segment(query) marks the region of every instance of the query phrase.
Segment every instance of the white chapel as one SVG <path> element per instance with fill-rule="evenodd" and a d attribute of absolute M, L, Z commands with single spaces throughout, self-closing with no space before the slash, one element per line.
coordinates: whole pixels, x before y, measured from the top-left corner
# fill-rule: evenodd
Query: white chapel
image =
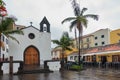
<path fill-rule="evenodd" d="M 16 34 L 12 35 L 13 36 L 19 41 L 19 44 L 15 41 L 11 39 L 9 39 L 9 56 L 13 56 L 13 60 L 19 60 L 24 62 L 24 64 L 30 64 L 35 65 L 33 64 L 38 65 L 36 64 L 40 65 L 44 64 L 44 61 L 47 60 L 51 60 L 51 38 L 50 25 L 46 17 L 44 17 L 42 21 L 40 23 L 40 29 L 35 28 L 37 27 L 32 26 L 32 22 L 30 26 L 20 29 L 24 32 L 24 35 L 20 35 Z"/>

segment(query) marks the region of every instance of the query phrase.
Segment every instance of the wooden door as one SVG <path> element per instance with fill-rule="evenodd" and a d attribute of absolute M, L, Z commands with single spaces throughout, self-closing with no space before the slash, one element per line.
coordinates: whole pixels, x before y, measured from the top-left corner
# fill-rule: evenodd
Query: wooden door
<path fill-rule="evenodd" d="M 38 50 L 37 52 L 36 48 L 32 47 L 30 47 L 26 49 L 25 53 L 25 57 L 24 61 L 25 59 L 25 64 L 30 65 L 35 65 L 39 64 L 39 59 Z"/>

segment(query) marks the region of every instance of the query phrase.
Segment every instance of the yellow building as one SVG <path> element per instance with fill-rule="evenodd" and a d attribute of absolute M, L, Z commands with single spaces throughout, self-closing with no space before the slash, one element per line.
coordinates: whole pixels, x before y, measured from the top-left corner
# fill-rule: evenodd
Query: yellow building
<path fill-rule="evenodd" d="M 118 30 L 114 30 L 110 32 L 110 44 L 112 44 L 119 43 L 120 41 L 120 29 L 116 29 Z"/>
<path fill-rule="evenodd" d="M 97 59 L 96 60 L 96 62 L 100 62 L 104 59 L 102 58 L 106 59 L 107 62 L 120 62 L 120 44 L 118 43 L 116 44 L 112 44 L 104 46 L 95 47 L 88 50 L 87 49 L 87 54 L 84 54 L 85 60 L 87 62 L 93 62 L 93 58 Z"/>

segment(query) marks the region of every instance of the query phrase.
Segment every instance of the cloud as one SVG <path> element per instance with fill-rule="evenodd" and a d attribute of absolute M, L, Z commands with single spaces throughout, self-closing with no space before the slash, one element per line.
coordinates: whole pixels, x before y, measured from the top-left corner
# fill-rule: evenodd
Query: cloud
<path fill-rule="evenodd" d="M 41 20 L 42 20 L 45 15 L 49 21 L 51 25 L 51 31 L 52 39 L 56 39 L 57 37 L 59 39 L 62 34 L 63 31 L 68 31 L 69 33 L 69 27 L 70 23 L 69 22 L 62 25 L 61 22 L 64 19 L 68 17 L 74 16 L 73 10 L 72 7 L 70 0 L 3 0 L 5 1 L 8 12 L 8 14 L 10 14 L 15 15 L 18 19 L 19 20 L 15 23 L 27 26 L 31 25 L 28 23 L 32 21 L 34 26 L 38 28 L 39 28 L 39 24 Z M 90 13 L 93 14 L 98 14 L 99 16 L 99 20 L 97 21 L 93 21 L 95 20 L 89 19 L 88 29 L 84 29 L 84 34 L 88 34 L 92 32 L 98 30 L 96 29 L 107 28 L 115 29 L 119 28 L 120 22 L 120 15 L 119 17 L 120 11 L 120 4 L 119 6 L 120 0 L 78 0 L 76 1 L 80 2 L 80 8 L 86 7 L 88 8 L 88 12 L 87 10 L 86 14 Z M 74 31 L 72 32 L 70 32 L 70 36 L 74 37 Z"/>

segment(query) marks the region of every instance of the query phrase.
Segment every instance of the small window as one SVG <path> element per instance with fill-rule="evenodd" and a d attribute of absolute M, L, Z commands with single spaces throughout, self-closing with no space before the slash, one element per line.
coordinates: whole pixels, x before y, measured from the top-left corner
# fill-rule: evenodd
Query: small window
<path fill-rule="evenodd" d="M 97 44 L 99 43 L 95 43 L 95 46 L 99 45 Z"/>
<path fill-rule="evenodd" d="M 95 37 L 95 41 L 97 38 L 98 37 Z"/>
<path fill-rule="evenodd" d="M 31 33 L 27 36 L 31 39 L 34 39 L 35 37 L 36 36 L 32 33 Z"/>
<path fill-rule="evenodd" d="M 70 60 L 73 60 L 73 56 L 70 56 Z"/>
<path fill-rule="evenodd" d="M 103 45 L 106 43 L 104 42 L 100 43 Z"/>
<path fill-rule="evenodd" d="M 104 35 L 101 35 L 101 38 L 104 38 Z"/>
<path fill-rule="evenodd" d="M 89 38 L 87 38 L 87 42 L 89 42 Z"/>
<path fill-rule="evenodd" d="M 6 39 L 6 44 L 8 44 L 8 39 Z"/>
<path fill-rule="evenodd" d="M 17 30 L 19 30 L 19 27 L 17 27 Z"/>
<path fill-rule="evenodd" d="M 6 53 L 7 52 L 10 50 L 6 49 Z"/>
<path fill-rule="evenodd" d="M 2 47 L 2 50 L 5 51 L 5 47 Z"/>
<path fill-rule="evenodd" d="M 4 43 L 4 36 L 2 36 L 2 40 Z"/>
<path fill-rule="evenodd" d="M 78 59 L 77 56 L 74 56 L 74 60 L 77 60 Z"/>

